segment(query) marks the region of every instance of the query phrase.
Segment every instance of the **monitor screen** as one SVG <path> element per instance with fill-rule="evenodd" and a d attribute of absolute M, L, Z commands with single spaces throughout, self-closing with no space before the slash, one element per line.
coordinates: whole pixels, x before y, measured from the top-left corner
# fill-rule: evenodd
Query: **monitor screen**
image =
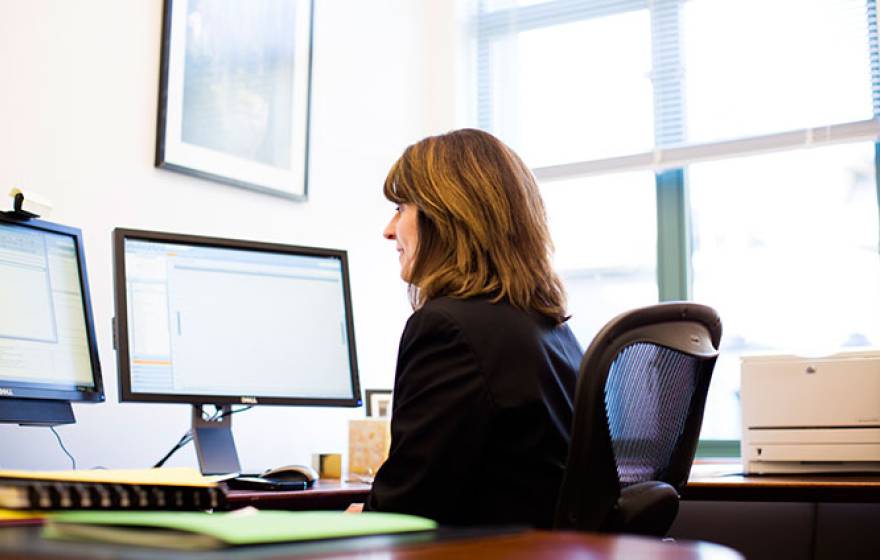
<path fill-rule="evenodd" d="M 172 234 L 118 229 L 114 233 L 117 339 L 120 379 L 120 400 L 217 404 L 265 404 L 359 406 L 360 396 L 352 320 L 347 258 L 344 251 Z"/>
<path fill-rule="evenodd" d="M 0 422 L 40 423 L 40 413 L 50 401 L 63 402 L 69 410 L 69 401 L 104 401 L 102 382 L 96 345 L 81 233 L 78 229 L 37 220 L 18 221 L 0 214 L 0 339 Z M 26 410 L 36 411 L 36 417 L 27 418 Z M 57 420 L 45 423 L 62 423 L 66 420 Z M 73 422 L 72 412 L 66 421 Z"/>

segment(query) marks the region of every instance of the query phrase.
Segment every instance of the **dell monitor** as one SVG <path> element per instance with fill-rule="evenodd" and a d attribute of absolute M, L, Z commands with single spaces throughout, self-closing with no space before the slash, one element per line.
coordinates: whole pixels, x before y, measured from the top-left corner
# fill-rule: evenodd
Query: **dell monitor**
<path fill-rule="evenodd" d="M 70 402 L 103 402 L 104 394 L 93 323 L 81 230 L 44 221 L 15 218 L 7 213 L 0 213 L 0 422 L 49 426 L 76 422 Z"/>
<path fill-rule="evenodd" d="M 187 403 L 193 405 L 192 434 L 202 473 L 212 474 L 241 472 L 231 430 L 231 406 L 257 404 L 356 407 L 361 404 L 353 327 L 347 257 L 345 251 L 117 228 L 114 232 L 115 327 L 119 377 L 120 401 Z M 212 404 L 223 412 L 208 419 L 202 407 Z"/>

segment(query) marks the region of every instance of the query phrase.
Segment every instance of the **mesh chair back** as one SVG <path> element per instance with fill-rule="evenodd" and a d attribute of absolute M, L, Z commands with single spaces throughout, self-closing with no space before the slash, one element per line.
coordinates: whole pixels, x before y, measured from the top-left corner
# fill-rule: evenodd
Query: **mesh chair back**
<path fill-rule="evenodd" d="M 589 530 L 610 530 L 608 519 L 620 496 L 621 489 L 640 482 L 657 481 L 668 483 L 678 490 L 686 483 L 696 449 L 706 396 L 721 337 L 721 325 L 717 313 L 709 307 L 689 302 L 672 302 L 632 310 L 613 319 L 595 337 L 582 360 L 576 393 L 571 445 L 557 510 L 556 527 Z"/>
<path fill-rule="evenodd" d="M 622 487 L 650 480 L 665 481 L 666 470 L 685 430 L 685 423 L 698 381 L 699 359 L 658 345 L 641 342 L 625 347 L 612 364 L 605 387 L 605 406 L 619 482 Z"/>

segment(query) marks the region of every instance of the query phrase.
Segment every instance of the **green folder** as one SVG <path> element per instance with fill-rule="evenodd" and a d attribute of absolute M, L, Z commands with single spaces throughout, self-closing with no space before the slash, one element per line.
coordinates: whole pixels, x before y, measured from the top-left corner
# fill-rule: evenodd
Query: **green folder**
<path fill-rule="evenodd" d="M 43 537 L 55 539 L 109 542 L 133 545 L 192 550 L 221 548 L 231 546 L 302 541 L 380 534 L 426 531 L 437 529 L 437 522 L 421 517 L 399 514 L 368 512 L 358 514 L 326 511 L 298 512 L 245 509 L 233 512 L 213 513 L 198 512 L 96 511 L 78 511 L 60 512 L 49 515 L 44 528 Z"/>

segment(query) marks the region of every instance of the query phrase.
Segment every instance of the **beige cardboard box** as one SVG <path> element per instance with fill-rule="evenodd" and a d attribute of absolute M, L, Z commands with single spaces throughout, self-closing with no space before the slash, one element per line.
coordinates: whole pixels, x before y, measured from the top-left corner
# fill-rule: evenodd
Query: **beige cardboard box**
<path fill-rule="evenodd" d="M 349 474 L 354 475 L 359 475 L 373 477 L 388 455 L 390 447 L 390 421 L 386 418 L 368 418 L 349 421 Z"/>

